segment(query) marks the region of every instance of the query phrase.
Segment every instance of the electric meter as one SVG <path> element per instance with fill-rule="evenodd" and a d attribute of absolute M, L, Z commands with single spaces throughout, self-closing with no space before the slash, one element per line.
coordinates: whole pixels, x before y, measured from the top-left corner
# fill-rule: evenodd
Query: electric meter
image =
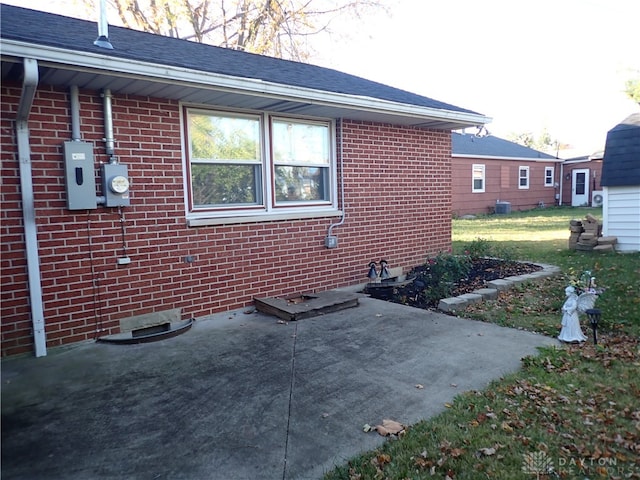
<path fill-rule="evenodd" d="M 130 184 L 127 166 L 119 163 L 109 163 L 101 165 L 102 175 L 102 190 L 104 197 L 104 203 L 105 207 L 121 207 L 130 205 Z"/>
<path fill-rule="evenodd" d="M 111 178 L 109 184 L 110 189 L 115 193 L 120 194 L 126 193 L 130 185 L 129 181 L 127 177 L 120 175 L 118 175 Z"/>

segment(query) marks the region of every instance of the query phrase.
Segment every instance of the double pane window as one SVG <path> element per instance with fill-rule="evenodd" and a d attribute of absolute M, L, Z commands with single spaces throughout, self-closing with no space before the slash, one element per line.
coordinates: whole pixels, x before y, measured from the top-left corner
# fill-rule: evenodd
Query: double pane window
<path fill-rule="evenodd" d="M 191 109 L 185 109 L 187 131 L 189 182 L 189 211 L 194 212 L 211 212 L 226 215 L 231 211 L 241 215 L 245 213 L 275 212 L 279 210 L 307 208 L 313 209 L 326 208 L 334 204 L 334 164 L 332 123 L 328 121 L 305 120 L 266 116 L 262 114 L 241 114 Z"/>
<path fill-rule="evenodd" d="M 272 142 L 275 188 L 275 205 L 291 202 L 326 202 L 330 200 L 330 166 L 331 162 L 329 130 L 325 124 L 295 122 L 277 119 L 272 121 Z"/>
<path fill-rule="evenodd" d="M 472 164 L 472 193 L 481 193 L 485 191 L 485 164 Z"/>
<path fill-rule="evenodd" d="M 529 187 L 529 167 L 527 166 L 520 166 L 519 169 L 519 184 L 518 182 L 519 189 L 528 189 Z"/>
<path fill-rule="evenodd" d="M 255 206 L 262 204 L 262 193 L 261 188 L 263 173 L 259 117 L 246 116 L 214 115 L 205 113 L 189 112 L 188 125 L 190 153 L 192 207 L 197 208 L 232 206 Z"/>
<path fill-rule="evenodd" d="M 554 186 L 554 167 L 545 167 L 545 174 L 544 185 L 547 186 Z"/>

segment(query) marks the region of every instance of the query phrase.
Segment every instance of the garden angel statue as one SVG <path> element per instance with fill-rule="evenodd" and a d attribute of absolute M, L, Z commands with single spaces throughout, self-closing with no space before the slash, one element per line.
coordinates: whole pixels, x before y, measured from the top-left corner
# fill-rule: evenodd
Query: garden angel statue
<path fill-rule="evenodd" d="M 597 297 L 595 290 L 591 288 L 580 295 L 576 294 L 576 289 L 572 286 L 568 286 L 565 290 L 566 296 L 566 300 L 562 308 L 563 315 L 562 318 L 562 327 L 558 339 L 564 342 L 570 343 L 583 342 L 588 339 L 582 332 L 579 320 L 579 314 L 583 314 L 589 309 L 594 308 Z"/>

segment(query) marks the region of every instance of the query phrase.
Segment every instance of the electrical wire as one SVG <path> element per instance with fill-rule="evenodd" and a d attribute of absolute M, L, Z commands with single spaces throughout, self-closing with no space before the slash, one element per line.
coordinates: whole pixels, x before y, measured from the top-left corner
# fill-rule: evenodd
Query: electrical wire
<path fill-rule="evenodd" d="M 122 207 L 123 206 L 118 206 L 118 210 L 120 221 L 121 226 L 122 242 L 123 257 L 128 257 L 127 252 L 126 240 L 125 223 L 124 213 Z"/>
<path fill-rule="evenodd" d="M 93 294 L 93 302 L 95 322 L 96 323 L 95 338 L 98 339 L 98 334 L 102 331 L 103 325 L 103 321 L 102 302 L 100 293 L 101 285 L 99 277 L 96 273 L 93 252 L 93 247 L 90 223 L 90 214 L 87 212 L 87 232 L 89 252 L 90 266 L 92 276 Z"/>

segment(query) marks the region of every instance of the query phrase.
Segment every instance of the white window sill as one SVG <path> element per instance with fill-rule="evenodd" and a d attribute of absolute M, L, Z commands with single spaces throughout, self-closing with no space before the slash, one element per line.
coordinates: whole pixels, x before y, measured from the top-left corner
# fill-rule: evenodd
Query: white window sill
<path fill-rule="evenodd" d="M 325 210 L 321 211 L 292 212 L 280 213 L 273 213 L 254 215 L 220 217 L 222 216 L 212 217 L 205 217 L 201 216 L 195 217 L 187 217 L 187 227 L 194 227 L 216 225 L 269 222 L 273 221 L 292 220 L 329 217 L 341 217 L 344 213 L 339 210 Z"/>

